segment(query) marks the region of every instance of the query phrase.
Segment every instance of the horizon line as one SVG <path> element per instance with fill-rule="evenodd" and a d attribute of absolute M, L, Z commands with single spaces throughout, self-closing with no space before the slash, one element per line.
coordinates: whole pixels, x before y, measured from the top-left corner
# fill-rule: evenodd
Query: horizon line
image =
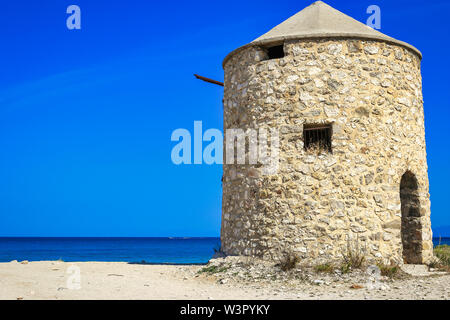
<path fill-rule="evenodd" d="M 0 236 L 0 238 L 151 238 L 172 239 L 195 239 L 216 238 L 220 238 L 220 236 Z"/>
<path fill-rule="evenodd" d="M 175 240 L 196 239 L 220 239 L 220 236 L 196 236 L 192 237 L 188 236 L 164 236 L 166 237 L 158 236 L 0 236 L 0 239 L 11 239 L 20 238 L 22 239 L 26 238 L 31 239 L 168 239 Z M 432 239 L 446 238 L 450 238 L 450 234 L 443 235 L 433 235 Z"/>

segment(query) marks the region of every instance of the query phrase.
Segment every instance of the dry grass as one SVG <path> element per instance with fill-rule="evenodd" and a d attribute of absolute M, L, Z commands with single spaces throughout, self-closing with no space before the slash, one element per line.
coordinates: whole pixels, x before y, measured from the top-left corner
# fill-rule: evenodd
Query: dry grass
<path fill-rule="evenodd" d="M 222 244 L 219 244 L 215 246 L 214 245 L 213 250 L 215 254 L 222 254 L 223 252 L 221 245 Z"/>
<path fill-rule="evenodd" d="M 348 241 L 346 250 L 345 248 L 342 253 L 343 261 L 341 265 L 341 272 L 346 273 L 350 272 L 353 269 L 362 269 L 364 266 L 366 254 L 365 255 L 366 250 L 360 246 L 358 238 L 354 243 Z"/>
<path fill-rule="evenodd" d="M 431 263 L 430 267 L 442 270 L 448 272 L 450 272 L 450 246 L 448 245 L 439 245 L 434 248 L 434 254 L 436 258 L 436 260 Z"/>
<path fill-rule="evenodd" d="M 281 259 L 279 265 L 282 271 L 288 271 L 294 269 L 300 261 L 300 258 L 295 254 L 291 252 L 287 252 Z"/>
<path fill-rule="evenodd" d="M 397 279 L 401 278 L 405 275 L 403 271 L 401 270 L 400 266 L 396 265 L 387 265 L 383 263 L 378 263 L 377 266 L 380 270 L 381 275 L 384 276 L 388 277 L 392 279 Z"/>

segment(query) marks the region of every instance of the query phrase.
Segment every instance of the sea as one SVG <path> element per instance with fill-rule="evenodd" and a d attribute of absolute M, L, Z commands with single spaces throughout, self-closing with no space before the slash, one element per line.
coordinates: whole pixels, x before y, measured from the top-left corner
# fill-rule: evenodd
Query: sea
<path fill-rule="evenodd" d="M 206 264 L 220 247 L 220 237 L 200 238 L 177 238 L 173 237 L 167 238 L 77 238 L 13 237 L 0 237 L 0 262 L 8 262 L 14 260 L 21 261 L 25 260 L 32 261 L 50 261 L 61 260 L 66 262 L 101 261 L 160 264 Z"/>
<path fill-rule="evenodd" d="M 220 238 L 213 237 L 207 238 L 63 238 L 25 237 L 21 238 L 17 237 L 0 237 L 0 262 L 8 262 L 14 260 L 21 261 L 25 260 L 32 261 L 50 261 L 61 260 L 67 262 L 98 261 L 106 261 L 151 264 L 206 264 L 220 247 Z M 443 244 L 450 244 L 450 238 L 433 238 L 434 245 Z"/>

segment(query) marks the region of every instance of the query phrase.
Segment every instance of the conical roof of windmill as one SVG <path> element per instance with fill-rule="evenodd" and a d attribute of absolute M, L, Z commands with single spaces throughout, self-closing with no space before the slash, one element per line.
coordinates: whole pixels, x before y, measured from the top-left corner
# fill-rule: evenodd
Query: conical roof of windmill
<path fill-rule="evenodd" d="M 422 55 L 421 52 L 413 46 L 405 42 L 395 39 L 375 30 L 368 26 L 337 10 L 321 1 L 317 1 L 286 20 L 250 43 L 233 51 L 224 59 L 224 63 L 233 55 L 237 52 L 249 46 L 265 46 L 288 40 L 322 38 L 353 38 L 383 41 L 399 45 L 412 50 L 418 54 L 421 59 Z"/>

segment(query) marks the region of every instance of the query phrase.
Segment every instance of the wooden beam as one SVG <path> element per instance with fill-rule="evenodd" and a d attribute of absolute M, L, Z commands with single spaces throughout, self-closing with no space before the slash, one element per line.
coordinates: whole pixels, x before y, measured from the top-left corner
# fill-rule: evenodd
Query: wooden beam
<path fill-rule="evenodd" d="M 194 76 L 198 79 L 202 80 L 209 83 L 215 84 L 220 86 L 224 86 L 225 85 L 221 82 L 215 80 L 200 76 L 201 75 L 194 74 Z"/>

